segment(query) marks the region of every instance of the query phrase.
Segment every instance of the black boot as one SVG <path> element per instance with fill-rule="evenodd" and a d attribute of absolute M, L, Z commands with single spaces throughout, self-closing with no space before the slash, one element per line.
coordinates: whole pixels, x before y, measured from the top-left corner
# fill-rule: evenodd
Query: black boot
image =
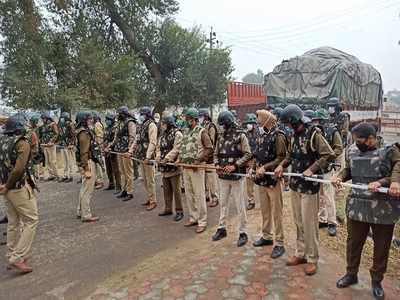
<path fill-rule="evenodd" d="M 169 212 L 165 211 L 160 213 L 157 215 L 161 217 L 164 216 L 168 216 L 173 215 L 173 212 Z"/>
<path fill-rule="evenodd" d="M 0 219 L 0 224 L 7 224 L 8 223 L 8 219 L 6 215 L 4 217 Z"/>
<path fill-rule="evenodd" d="M 336 285 L 338 289 L 339 288 L 346 288 L 350 286 L 358 283 L 358 278 L 356 275 L 346 274 L 346 275 L 342 277 L 342 278 L 338 280 Z"/>
<path fill-rule="evenodd" d="M 126 197 L 125 197 L 121 200 L 124 201 L 124 202 L 132 200 L 134 198 L 132 194 L 126 194 Z"/>
<path fill-rule="evenodd" d="M 327 228 L 329 236 L 334 237 L 336 236 L 337 232 L 336 225 L 334 224 L 328 224 L 328 230 Z"/>
<path fill-rule="evenodd" d="M 380 300 L 385 298 L 384 290 L 380 282 L 374 281 L 372 281 L 372 290 L 374 298 Z"/>
<path fill-rule="evenodd" d="M 216 232 L 212 237 L 212 239 L 213 241 L 217 241 L 222 239 L 226 237 L 227 237 L 227 232 L 225 228 L 218 228 Z"/>
<path fill-rule="evenodd" d="M 256 247 L 271 246 L 273 245 L 273 241 L 271 240 L 267 240 L 262 237 L 261 238 L 253 243 L 253 246 Z"/>
<path fill-rule="evenodd" d="M 177 212 L 174 218 L 174 221 L 177 222 L 181 221 L 182 220 L 184 216 L 183 212 Z"/>
<path fill-rule="evenodd" d="M 248 237 L 246 233 L 240 233 L 237 243 L 237 246 L 240 247 L 245 246 L 248 241 Z"/>
<path fill-rule="evenodd" d="M 285 252 L 285 250 L 284 246 L 275 246 L 273 249 L 273 250 L 271 254 L 271 258 L 274 259 L 281 257 Z"/>
<path fill-rule="evenodd" d="M 128 193 L 126 191 L 122 191 L 122 193 L 116 197 L 119 199 L 121 199 L 127 197 Z"/>

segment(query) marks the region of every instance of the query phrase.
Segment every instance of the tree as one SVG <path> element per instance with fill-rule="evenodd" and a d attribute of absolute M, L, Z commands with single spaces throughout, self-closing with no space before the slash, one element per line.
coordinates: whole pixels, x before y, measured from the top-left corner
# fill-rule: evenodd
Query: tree
<path fill-rule="evenodd" d="M 258 73 L 250 73 L 244 76 L 242 80 L 244 83 L 255 84 L 263 84 L 264 82 L 264 75 L 262 70 L 258 69 L 257 72 Z"/>

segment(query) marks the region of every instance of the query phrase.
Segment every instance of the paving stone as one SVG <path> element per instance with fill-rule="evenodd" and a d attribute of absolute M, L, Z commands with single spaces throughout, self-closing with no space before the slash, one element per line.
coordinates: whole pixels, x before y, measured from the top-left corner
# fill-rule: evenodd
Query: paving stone
<path fill-rule="evenodd" d="M 243 290 L 241 286 L 234 285 L 229 288 L 223 291 L 222 294 L 225 299 L 244 299 L 245 295 Z"/>
<path fill-rule="evenodd" d="M 161 300 L 162 291 L 159 289 L 153 289 L 148 293 L 139 297 L 139 300 Z"/>
<path fill-rule="evenodd" d="M 184 298 L 184 300 L 196 300 L 198 296 L 198 294 L 194 293 L 191 292 L 191 293 L 186 294 Z"/>
<path fill-rule="evenodd" d="M 237 275 L 227 281 L 231 284 L 237 285 L 241 285 L 245 286 L 249 285 L 249 283 L 246 279 L 246 276 L 244 275 Z"/>
<path fill-rule="evenodd" d="M 193 286 L 189 286 L 185 288 L 185 291 L 188 292 L 193 292 L 198 294 L 202 294 L 206 292 L 207 292 L 207 288 L 202 285 L 191 285 Z"/>

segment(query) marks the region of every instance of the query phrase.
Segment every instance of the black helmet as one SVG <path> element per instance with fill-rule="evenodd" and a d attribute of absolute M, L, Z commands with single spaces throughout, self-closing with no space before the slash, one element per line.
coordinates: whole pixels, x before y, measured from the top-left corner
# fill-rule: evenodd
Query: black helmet
<path fill-rule="evenodd" d="M 84 112 L 78 112 L 78 114 L 76 116 L 76 122 L 77 124 L 86 125 L 86 123 L 90 118 L 94 118 L 93 117 L 92 113 L 87 111 L 82 111 Z"/>
<path fill-rule="evenodd" d="M 314 118 L 316 114 L 315 111 L 314 111 L 310 109 L 309 109 L 305 111 L 304 112 L 304 116 L 310 119 L 313 119 Z"/>
<path fill-rule="evenodd" d="M 49 112 L 45 112 L 41 114 L 41 119 L 44 120 L 53 120 Z"/>
<path fill-rule="evenodd" d="M 108 120 L 115 121 L 115 115 L 113 114 L 106 114 L 105 119 Z"/>
<path fill-rule="evenodd" d="M 16 114 L 7 119 L 6 123 L 5 124 L 5 128 L 4 133 L 7 134 L 24 134 L 26 129 L 27 121 L 26 117 L 24 117 L 20 114 Z"/>
<path fill-rule="evenodd" d="M 147 117 L 151 117 L 152 115 L 152 111 L 150 107 L 146 106 L 144 107 L 142 107 L 139 112 L 141 116 L 142 115 L 147 116 Z"/>
<path fill-rule="evenodd" d="M 231 114 L 233 115 L 235 119 L 239 117 L 238 116 L 237 111 L 232 109 L 231 111 L 230 109 Z"/>
<path fill-rule="evenodd" d="M 129 110 L 127 106 L 121 106 L 123 107 L 119 107 L 117 110 L 117 114 L 122 115 L 130 115 L 130 114 Z"/>
<path fill-rule="evenodd" d="M 327 104 L 329 112 L 331 115 L 334 114 L 339 114 L 341 111 L 341 107 L 339 99 L 335 97 L 329 99 Z"/>
<path fill-rule="evenodd" d="M 284 108 L 282 112 L 281 119 L 283 123 L 295 124 L 299 123 L 303 121 L 304 114 L 300 107 L 294 104 L 290 104 Z"/>
<path fill-rule="evenodd" d="M 230 111 L 224 111 L 220 113 L 218 117 L 218 123 L 220 126 L 224 126 L 225 125 L 229 127 L 235 124 L 235 118 L 232 112 Z"/>
<path fill-rule="evenodd" d="M 203 117 L 210 118 L 210 114 L 208 109 L 206 108 L 201 108 L 203 109 L 199 109 L 199 117 Z"/>
<path fill-rule="evenodd" d="M 66 120 L 70 120 L 71 118 L 70 119 L 70 114 L 67 112 L 62 112 L 60 117 L 65 119 Z"/>
<path fill-rule="evenodd" d="M 165 116 L 167 117 L 163 117 L 161 121 L 163 123 L 169 126 L 176 126 L 175 119 L 173 116 Z"/>
<path fill-rule="evenodd" d="M 277 107 L 273 110 L 273 114 L 278 118 L 276 119 L 281 119 L 282 111 L 283 113 L 283 108 L 279 107 Z"/>

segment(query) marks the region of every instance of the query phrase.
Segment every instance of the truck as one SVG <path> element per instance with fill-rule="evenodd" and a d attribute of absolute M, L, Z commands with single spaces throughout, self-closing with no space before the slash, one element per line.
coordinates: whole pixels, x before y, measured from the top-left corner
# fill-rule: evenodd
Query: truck
<path fill-rule="evenodd" d="M 354 56 L 334 48 L 328 47 L 321 47 L 307 52 L 299 56 L 284 60 L 264 77 L 264 89 L 271 106 L 284 106 L 290 103 L 296 103 L 304 109 L 326 108 L 330 98 L 337 98 L 344 112 L 349 113 L 351 126 L 363 121 L 374 122 L 380 130 L 383 101 L 383 92 L 381 75 L 374 67 L 361 61 Z"/>
<path fill-rule="evenodd" d="M 235 110 L 240 120 L 244 120 L 246 113 L 254 113 L 260 109 L 265 109 L 267 105 L 267 97 L 265 93 L 265 90 L 262 84 L 251 84 L 240 82 L 229 82 L 226 87 L 227 95 L 228 106 L 229 110 Z"/>

